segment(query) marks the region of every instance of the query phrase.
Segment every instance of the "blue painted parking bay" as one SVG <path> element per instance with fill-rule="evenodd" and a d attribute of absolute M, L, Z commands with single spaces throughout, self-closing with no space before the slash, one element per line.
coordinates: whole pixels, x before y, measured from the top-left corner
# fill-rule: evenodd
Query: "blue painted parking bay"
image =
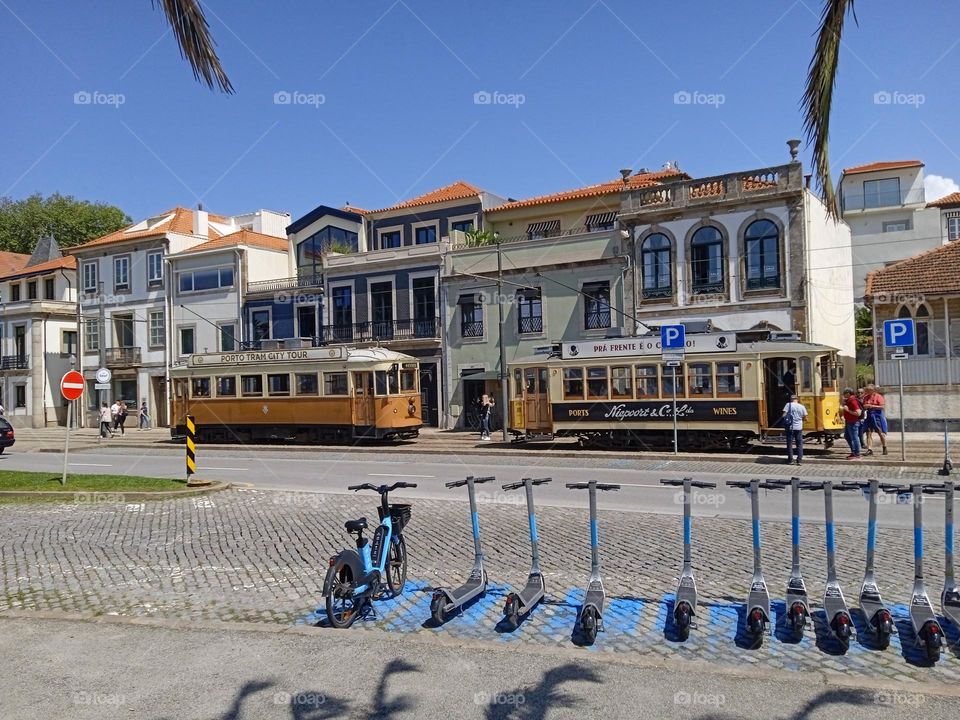
<path fill-rule="evenodd" d="M 604 631 L 599 634 L 594 645 L 580 648 L 586 653 L 640 653 L 730 665 L 750 665 L 797 671 L 824 671 L 844 674 L 946 682 L 960 680 L 960 650 L 956 649 L 957 630 L 947 627 L 947 639 L 953 644 L 943 651 L 940 662 L 934 667 L 926 666 L 921 648 L 915 648 L 907 605 L 891 606 L 898 634 L 893 636 L 887 650 L 872 649 L 862 616 L 856 607 L 851 612 L 857 631 L 846 654 L 840 654 L 821 609 L 812 609 L 812 623 L 798 642 L 786 631 L 784 602 L 772 602 L 773 632 L 765 637 L 761 648 L 750 650 L 744 632 L 744 603 L 703 600 L 697 609 L 696 624 L 685 643 L 672 640 L 673 594 L 659 598 L 608 597 L 604 613 Z M 508 586 L 491 584 L 485 594 L 439 627 L 431 627 L 430 606 L 433 587 L 425 583 L 408 581 L 404 595 L 374 603 L 374 613 L 358 619 L 355 625 L 402 633 L 434 633 L 467 640 L 546 645 L 575 645 L 574 626 L 584 591 L 579 588 L 548 595 L 512 633 L 498 627 Z M 325 610 L 322 606 L 296 623 L 324 627 L 326 632 L 351 632 L 327 627 Z"/>

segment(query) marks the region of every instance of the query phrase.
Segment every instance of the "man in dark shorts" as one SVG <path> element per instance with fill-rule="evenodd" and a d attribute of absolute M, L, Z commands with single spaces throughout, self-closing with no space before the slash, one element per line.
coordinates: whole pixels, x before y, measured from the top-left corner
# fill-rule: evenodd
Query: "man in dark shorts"
<path fill-rule="evenodd" d="M 875 431 L 881 441 L 883 455 L 888 455 L 887 444 L 888 425 L 885 415 L 885 397 L 876 389 L 875 384 L 869 383 L 863 401 L 867 414 L 865 425 L 866 429 L 866 455 L 873 455 L 872 444 L 872 436 Z"/>

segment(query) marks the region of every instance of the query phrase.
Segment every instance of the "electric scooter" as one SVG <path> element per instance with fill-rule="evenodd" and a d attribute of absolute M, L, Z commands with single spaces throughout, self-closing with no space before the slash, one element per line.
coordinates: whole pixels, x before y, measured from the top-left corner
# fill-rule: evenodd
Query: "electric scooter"
<path fill-rule="evenodd" d="M 531 565 L 526 584 L 520 592 L 510 592 L 507 596 L 504 607 L 504 619 L 510 630 L 516 630 L 522 618 L 526 617 L 543 598 L 545 594 L 545 585 L 539 562 L 538 542 L 533 497 L 533 486 L 551 482 L 552 478 L 524 478 L 519 482 L 501 486 L 506 491 L 525 488 L 529 524 L 532 558 Z"/>
<path fill-rule="evenodd" d="M 679 640 L 684 641 L 688 639 L 690 629 L 697 605 L 697 590 L 692 565 L 691 537 L 692 529 L 691 509 L 692 503 L 692 488 L 716 488 L 716 483 L 699 481 L 694 481 L 690 478 L 680 479 L 660 479 L 661 484 L 675 486 L 683 486 L 683 565 L 677 587 L 674 611 L 674 622 Z"/>
<path fill-rule="evenodd" d="M 756 649 L 761 646 L 771 615 L 769 594 L 761 568 L 761 549 L 759 499 L 759 488 L 781 490 L 782 486 L 776 483 L 764 482 L 758 479 L 747 481 L 726 481 L 728 486 L 746 489 L 751 498 L 751 508 L 754 566 L 750 592 L 747 598 L 747 627 L 751 640 L 751 649 Z"/>
<path fill-rule="evenodd" d="M 936 618 L 924 584 L 923 571 L 923 530 L 922 509 L 923 493 L 931 494 L 944 489 L 933 486 L 925 486 L 921 484 L 912 484 L 909 489 L 912 494 L 914 521 L 914 538 L 915 578 L 911 596 L 910 619 L 919 645 L 924 647 L 928 662 L 935 663 L 939 660 L 941 648 L 943 644 L 943 632 Z"/>
<path fill-rule="evenodd" d="M 566 483 L 566 489 L 587 489 L 589 493 L 589 503 L 591 546 L 591 572 L 584 602 L 578 614 L 577 623 L 581 630 L 581 634 L 584 644 L 593 645 L 598 632 L 603 630 L 603 610 L 605 598 L 605 592 L 602 581 L 599 548 L 596 491 L 615 491 L 621 489 L 619 484 L 605 484 L 592 480 L 588 482 Z"/>
<path fill-rule="evenodd" d="M 844 486 L 862 488 L 868 496 L 868 519 L 866 565 L 864 576 L 859 595 L 859 605 L 868 622 L 868 626 L 874 636 L 878 649 L 886 649 L 889 645 L 890 638 L 894 630 L 893 616 L 882 600 L 876 580 L 875 571 L 875 555 L 877 535 L 877 500 L 880 491 L 899 491 L 896 485 L 881 484 L 875 478 L 867 481 L 843 481 Z"/>
<path fill-rule="evenodd" d="M 944 481 L 942 488 L 945 495 L 945 581 L 943 590 L 941 594 L 941 606 L 942 614 L 956 627 L 960 627 L 960 591 L 956 585 L 954 567 L 954 526 L 953 522 L 954 510 L 954 496 L 955 488 L 953 480 Z"/>
<path fill-rule="evenodd" d="M 805 483 L 803 489 L 821 490 L 824 492 L 825 523 L 827 559 L 827 576 L 823 600 L 824 611 L 830 628 L 843 653 L 847 652 L 854 627 L 837 577 L 835 553 L 836 548 L 833 506 L 833 491 L 854 490 L 854 486 L 834 486 L 832 481 Z"/>
<path fill-rule="evenodd" d="M 479 521 L 475 496 L 475 484 L 495 481 L 495 476 L 481 477 L 469 476 L 463 480 L 445 483 L 448 489 L 466 485 L 468 490 L 475 558 L 473 566 L 466 583 L 453 590 L 435 589 L 431 602 L 431 616 L 435 625 L 441 625 L 449 618 L 450 614 L 475 598 L 485 593 L 488 579 L 483 563 L 483 555 L 481 547 Z"/>
<path fill-rule="evenodd" d="M 807 624 L 810 613 L 808 596 L 800 565 L 800 489 L 806 488 L 807 483 L 793 476 L 789 481 L 780 479 L 768 480 L 772 483 L 791 488 L 791 528 L 792 560 L 791 573 L 787 584 L 785 596 L 788 620 L 794 637 L 798 638 L 802 636 Z"/>

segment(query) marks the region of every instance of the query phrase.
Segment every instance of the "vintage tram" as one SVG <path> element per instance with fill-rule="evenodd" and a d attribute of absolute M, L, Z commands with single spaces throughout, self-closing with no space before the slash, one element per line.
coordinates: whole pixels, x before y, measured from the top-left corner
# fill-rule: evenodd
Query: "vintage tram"
<path fill-rule="evenodd" d="M 228 442 L 283 441 L 303 443 L 349 443 L 362 439 L 406 439 L 416 437 L 422 424 L 418 361 L 410 356 L 378 347 L 358 349 L 339 347 L 265 350 L 193 354 L 183 364 L 172 368 L 174 426 L 170 433 L 175 437 L 184 436 L 186 416 L 193 416 L 199 442 Z"/>
<path fill-rule="evenodd" d="M 834 348 L 802 342 L 788 335 L 786 339 L 739 339 L 736 333 L 687 334 L 685 352 L 669 361 L 661 357 L 659 336 L 595 340 L 561 344 L 546 354 L 516 361 L 508 366 L 510 377 L 509 429 L 520 439 L 578 436 L 585 444 L 613 447 L 673 447 L 674 390 L 679 449 L 744 449 L 754 440 L 783 434 L 782 412 L 792 387 L 807 410 L 803 437 L 819 441 L 828 449 L 843 431 L 839 382 L 844 371 Z"/>

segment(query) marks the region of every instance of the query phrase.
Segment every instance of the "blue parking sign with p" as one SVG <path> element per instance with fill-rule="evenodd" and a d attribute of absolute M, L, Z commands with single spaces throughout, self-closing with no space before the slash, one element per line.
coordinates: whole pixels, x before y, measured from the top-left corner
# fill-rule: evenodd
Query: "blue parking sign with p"
<path fill-rule="evenodd" d="M 915 336 L 914 321 L 911 319 L 884 320 L 883 328 L 884 340 L 885 348 L 913 347 L 915 343 Z"/>
<path fill-rule="evenodd" d="M 666 325 L 661 327 L 661 346 L 663 350 L 683 350 L 685 347 L 685 328 L 683 324 L 677 325 Z"/>

